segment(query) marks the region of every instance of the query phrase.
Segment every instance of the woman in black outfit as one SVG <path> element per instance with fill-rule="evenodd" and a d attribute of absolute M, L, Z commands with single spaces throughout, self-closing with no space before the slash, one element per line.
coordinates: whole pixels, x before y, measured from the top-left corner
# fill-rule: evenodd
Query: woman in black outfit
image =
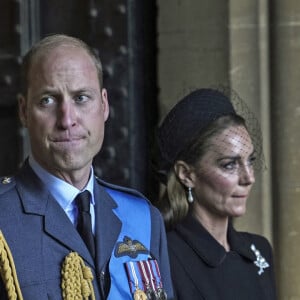
<path fill-rule="evenodd" d="M 232 218 L 242 216 L 246 211 L 246 202 L 255 179 L 254 169 L 263 165 L 258 132 L 251 134 L 249 128 L 254 124 L 247 123 L 235 110 L 229 98 L 222 92 L 212 89 L 198 89 L 179 101 L 164 119 L 158 130 L 157 141 L 159 158 L 156 163 L 161 180 L 166 184 L 166 192 L 158 205 L 164 217 L 168 231 L 167 235 L 173 283 L 178 300 L 271 300 L 276 299 L 272 251 L 271 247 L 266 238 L 255 234 L 235 231 L 232 224 Z"/>

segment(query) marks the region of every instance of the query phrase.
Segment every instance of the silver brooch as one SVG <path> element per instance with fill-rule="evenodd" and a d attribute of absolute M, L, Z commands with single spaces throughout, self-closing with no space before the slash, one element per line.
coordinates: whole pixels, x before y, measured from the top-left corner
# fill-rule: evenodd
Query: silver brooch
<path fill-rule="evenodd" d="M 254 261 L 254 263 L 259 269 L 258 274 L 261 275 L 264 271 L 264 269 L 269 267 L 269 264 L 262 255 L 261 255 L 259 250 L 257 249 L 256 248 L 254 244 L 252 244 L 251 247 L 251 249 L 254 253 L 256 257 L 256 261 Z"/>

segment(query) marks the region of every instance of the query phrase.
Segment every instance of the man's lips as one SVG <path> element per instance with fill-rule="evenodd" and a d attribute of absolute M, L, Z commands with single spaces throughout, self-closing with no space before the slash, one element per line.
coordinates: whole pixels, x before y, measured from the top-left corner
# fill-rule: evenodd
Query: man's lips
<path fill-rule="evenodd" d="M 80 147 L 82 146 L 85 139 L 85 137 L 81 136 L 78 136 L 74 137 L 58 137 L 51 139 L 50 140 L 54 148 L 72 149 L 75 148 Z"/>
<path fill-rule="evenodd" d="M 78 141 L 84 139 L 84 137 L 73 137 L 71 138 L 59 138 L 51 139 L 52 142 L 59 142 L 57 143 L 62 142 L 69 142 Z"/>
<path fill-rule="evenodd" d="M 64 142 L 71 142 L 80 140 L 85 139 L 85 135 L 81 134 L 78 134 L 74 135 L 65 135 L 53 136 L 49 138 L 50 141 L 55 143 Z"/>

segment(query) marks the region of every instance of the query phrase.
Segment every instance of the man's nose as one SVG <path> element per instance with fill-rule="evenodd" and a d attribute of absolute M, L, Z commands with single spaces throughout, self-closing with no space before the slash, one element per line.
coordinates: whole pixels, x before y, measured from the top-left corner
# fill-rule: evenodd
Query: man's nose
<path fill-rule="evenodd" d="M 57 126 L 63 129 L 67 129 L 76 125 L 76 120 L 77 116 L 75 106 L 70 99 L 65 99 L 59 104 L 57 114 Z"/>

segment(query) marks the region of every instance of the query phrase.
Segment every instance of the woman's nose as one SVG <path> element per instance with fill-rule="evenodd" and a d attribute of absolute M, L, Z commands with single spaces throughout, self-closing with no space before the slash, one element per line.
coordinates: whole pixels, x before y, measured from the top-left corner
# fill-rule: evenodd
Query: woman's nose
<path fill-rule="evenodd" d="M 254 173 L 253 166 L 249 165 L 243 165 L 245 166 L 241 166 L 239 171 L 239 176 L 240 184 L 245 185 L 249 185 L 254 183 L 255 182 L 255 178 Z"/>

